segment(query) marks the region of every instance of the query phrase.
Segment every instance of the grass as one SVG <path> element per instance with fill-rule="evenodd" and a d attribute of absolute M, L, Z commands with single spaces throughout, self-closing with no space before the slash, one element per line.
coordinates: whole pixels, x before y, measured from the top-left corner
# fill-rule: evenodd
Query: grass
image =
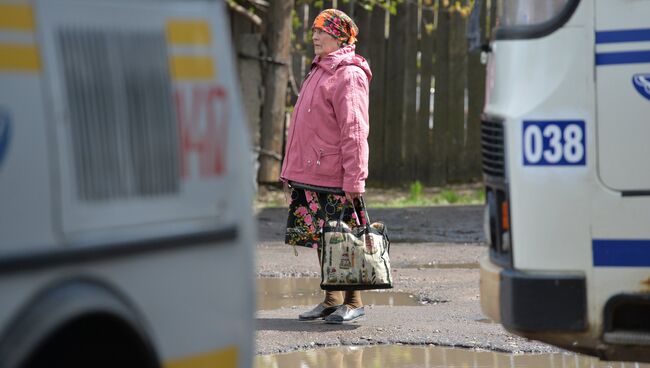
<path fill-rule="evenodd" d="M 369 207 L 380 208 L 393 208 L 454 205 L 482 205 L 485 201 L 485 192 L 481 183 L 440 187 L 425 187 L 421 182 L 417 181 L 412 183 L 406 188 L 367 188 L 365 197 Z M 255 205 L 258 208 L 277 207 L 286 207 L 284 196 L 282 190 L 276 187 L 270 187 L 260 186 L 258 196 Z"/>
<path fill-rule="evenodd" d="M 372 203 L 372 207 L 379 208 L 393 208 L 412 207 L 433 206 L 456 205 L 482 205 L 485 201 L 485 196 L 483 188 L 476 185 L 468 186 L 454 186 L 438 188 L 422 188 L 421 184 L 417 182 L 410 186 L 408 196 L 400 195 L 399 190 L 392 194 L 388 194 L 384 195 L 384 200 L 376 200 L 372 201 L 368 197 L 368 201 Z"/>

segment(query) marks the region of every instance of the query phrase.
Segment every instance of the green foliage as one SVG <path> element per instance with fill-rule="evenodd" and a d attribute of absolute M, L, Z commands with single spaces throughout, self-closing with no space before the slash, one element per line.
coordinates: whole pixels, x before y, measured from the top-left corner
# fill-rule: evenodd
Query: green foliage
<path fill-rule="evenodd" d="M 475 201 L 481 204 L 484 204 L 485 202 L 485 192 L 484 190 L 480 190 L 475 192 L 474 199 Z"/>
<path fill-rule="evenodd" d="M 453 0 L 422 0 L 425 7 L 431 7 L 436 13 L 440 9 L 444 9 L 450 12 L 458 12 L 465 17 L 469 15 L 473 7 L 475 0 Z M 403 4 L 406 0 L 358 0 L 357 4 L 370 12 L 376 7 L 382 8 L 388 11 L 393 15 L 397 15 L 397 10 L 399 5 Z M 244 8 L 250 14 L 261 16 L 260 9 L 247 0 L 226 0 L 227 4 L 232 7 L 238 5 Z M 295 5 L 302 5 L 307 4 L 322 9 L 324 6 L 324 0 L 295 0 Z M 300 26 L 300 20 L 295 13 L 295 11 L 292 11 L 292 23 L 294 31 Z M 430 33 L 433 29 L 433 24 L 425 24 L 425 30 Z M 351 0 L 339 0 L 343 4 L 348 4 Z"/>
<path fill-rule="evenodd" d="M 376 6 L 380 7 L 390 12 L 390 14 L 394 15 L 397 13 L 397 9 L 398 5 L 402 4 L 406 0 L 362 0 L 358 3 L 368 11 L 372 11 Z"/>
<path fill-rule="evenodd" d="M 293 28 L 295 32 L 296 29 L 299 29 L 302 25 L 301 19 L 299 17 L 295 9 L 295 8 L 291 10 L 292 20 L 292 30 Z"/>
<path fill-rule="evenodd" d="M 444 0 L 440 0 L 440 6 L 444 9 L 450 12 L 456 12 L 460 13 L 463 17 L 467 17 L 470 14 L 474 4 L 474 0 L 457 1 Z"/>
<path fill-rule="evenodd" d="M 485 194 L 484 189 L 472 188 L 468 189 L 448 188 L 441 189 L 429 194 L 424 193 L 424 189 L 421 184 L 417 181 L 409 186 L 409 195 L 405 197 L 396 196 L 392 199 L 383 201 L 372 200 L 373 207 L 386 208 L 418 207 L 425 206 L 464 205 L 481 205 L 485 203 Z"/>
<path fill-rule="evenodd" d="M 424 26 L 427 33 L 427 34 L 431 34 L 434 31 L 435 27 L 433 23 L 427 23 L 425 22 Z"/>
<path fill-rule="evenodd" d="M 380 7 L 387 10 L 394 15 L 397 13 L 397 6 L 405 2 L 407 0 L 360 0 L 356 3 L 368 11 L 372 11 L 376 7 Z M 302 5 L 307 4 L 322 9 L 324 6 L 324 0 L 295 0 L 296 5 Z M 339 3 L 344 4 L 348 4 L 351 0 L 340 0 Z M 228 0 L 231 1 L 241 3 L 245 3 L 245 0 Z"/>
<path fill-rule="evenodd" d="M 436 13 L 440 10 L 444 10 L 448 12 L 456 12 L 460 13 L 463 17 L 467 17 L 470 14 L 476 0 L 465 0 L 461 1 L 457 0 L 423 0 L 423 6 L 427 7 L 431 9 Z M 427 32 L 429 29 L 427 26 Z"/>
<path fill-rule="evenodd" d="M 381 208 L 393 208 L 435 206 L 460 205 L 481 205 L 485 204 L 485 192 L 483 187 L 479 184 L 448 187 L 441 188 L 425 187 L 417 180 L 407 188 L 398 188 L 385 190 L 369 188 L 365 199 L 370 203 L 372 207 Z M 258 193 L 258 197 L 255 204 L 257 208 L 274 207 L 286 207 L 284 195 L 282 190 L 274 189 L 261 189 L 262 194 Z"/>
<path fill-rule="evenodd" d="M 422 194 L 423 187 L 420 181 L 416 181 L 410 185 L 409 190 L 410 194 L 409 196 L 409 200 L 416 201 L 417 201 L 421 198 Z"/>
<path fill-rule="evenodd" d="M 449 190 L 445 190 L 440 193 L 440 197 L 441 197 L 443 201 L 449 204 L 454 204 L 460 201 L 460 195 L 453 191 Z"/>

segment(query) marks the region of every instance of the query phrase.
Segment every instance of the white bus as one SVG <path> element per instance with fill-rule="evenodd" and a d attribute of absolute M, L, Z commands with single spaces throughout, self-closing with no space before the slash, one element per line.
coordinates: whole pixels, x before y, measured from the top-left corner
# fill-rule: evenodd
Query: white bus
<path fill-rule="evenodd" d="M 253 268 L 254 225 L 251 206 L 253 183 L 250 156 L 245 120 L 240 101 L 226 10 L 222 0 L 0 0 L 0 367 L 250 367 L 252 363 L 255 306 Z"/>
<path fill-rule="evenodd" d="M 489 256 L 481 262 L 481 301 L 484 312 L 512 332 L 571 350 L 599 356 L 604 359 L 650 361 L 650 0 L 498 0 L 498 20 L 489 49 L 486 104 L 482 124 L 483 169 L 486 188 L 486 234 L 489 240 Z"/>

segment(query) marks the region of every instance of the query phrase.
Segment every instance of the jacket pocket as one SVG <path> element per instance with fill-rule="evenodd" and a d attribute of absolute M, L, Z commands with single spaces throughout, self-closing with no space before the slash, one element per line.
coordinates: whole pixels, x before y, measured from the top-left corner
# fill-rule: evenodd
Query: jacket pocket
<path fill-rule="evenodd" d="M 312 146 L 313 151 L 315 156 L 312 165 L 314 172 L 322 176 L 331 177 L 337 177 L 342 176 L 342 171 L 341 156 L 339 150 L 334 150 L 330 148 L 325 148 L 317 146 Z"/>

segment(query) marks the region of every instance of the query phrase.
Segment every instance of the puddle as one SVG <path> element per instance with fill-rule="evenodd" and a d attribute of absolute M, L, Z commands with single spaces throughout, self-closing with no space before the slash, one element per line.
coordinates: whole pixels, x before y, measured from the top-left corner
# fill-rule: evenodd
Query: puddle
<path fill-rule="evenodd" d="M 316 278 L 257 278 L 257 310 L 269 310 L 300 305 L 315 305 L 323 301 L 324 293 L 320 288 L 320 279 Z M 364 305 L 416 306 L 427 304 L 427 302 L 422 302 L 414 295 L 407 293 L 385 291 L 381 292 L 373 291 L 362 291 L 362 298 Z"/>
<path fill-rule="evenodd" d="M 480 267 L 479 263 L 436 263 L 430 262 L 426 264 L 413 264 L 407 265 L 400 268 L 416 268 L 421 269 L 419 268 L 430 269 L 479 269 Z"/>
<path fill-rule="evenodd" d="M 650 364 L 624 362 L 604 362 L 592 357 L 581 355 L 564 353 L 546 354 L 510 354 L 462 349 L 431 347 L 419 347 L 399 345 L 386 345 L 367 347 L 348 347 L 330 348 L 271 355 L 259 355 L 255 357 L 254 368 L 261 368 L 281 367 L 286 368 L 315 368 L 319 367 L 338 368 L 364 368 L 387 367 L 416 368 L 520 368 L 553 367 L 558 368 L 649 368 Z"/>

